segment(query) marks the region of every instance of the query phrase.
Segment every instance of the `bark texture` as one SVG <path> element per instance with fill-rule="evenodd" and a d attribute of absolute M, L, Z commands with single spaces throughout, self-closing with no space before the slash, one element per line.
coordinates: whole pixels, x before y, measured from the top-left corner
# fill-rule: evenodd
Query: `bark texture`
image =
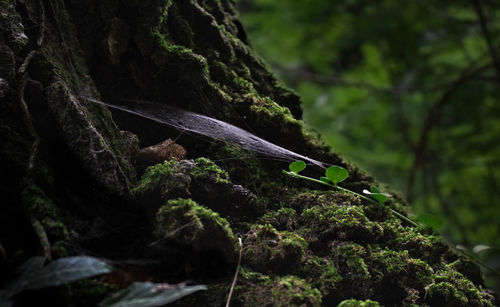
<path fill-rule="evenodd" d="M 344 186 L 360 192 L 374 181 L 324 146 L 318 137 L 303 129 L 299 97 L 282 85 L 251 50 L 231 0 L 85 0 L 0 0 L 0 167 L 1 171 L 0 266 L 7 272 L 30 256 L 40 254 L 50 258 L 86 254 L 110 259 L 118 270 L 111 275 L 50 290 L 39 291 L 15 298 L 18 305 L 47 301 L 50 305 L 90 306 L 133 281 L 150 280 L 173 283 L 189 279 L 209 285 L 209 289 L 178 301 L 179 306 L 224 306 L 239 252 L 237 237 L 244 239 L 242 268 L 232 306 L 350 306 L 367 305 L 493 306 L 494 298 L 482 288 L 481 274 L 476 266 L 456 253 L 430 232 L 405 225 L 386 208 L 366 203 L 359 198 L 293 180 L 280 173 L 288 164 L 258 158 L 232 145 L 187 135 L 181 136 L 175 145 L 184 160 L 173 159 L 145 168 L 144 161 L 136 161 L 140 149 L 177 137 L 178 132 L 145 119 L 110 111 L 106 107 L 90 102 L 85 97 L 121 104 L 128 100 L 153 101 L 201 113 L 242 127 L 269 141 L 312 158 L 348 168 L 350 176 Z M 405 205 L 396 196 L 389 205 L 404 213 Z M 310 175 L 321 175 L 322 170 L 311 170 Z M 12 276 L 2 273 L 5 282 Z"/>

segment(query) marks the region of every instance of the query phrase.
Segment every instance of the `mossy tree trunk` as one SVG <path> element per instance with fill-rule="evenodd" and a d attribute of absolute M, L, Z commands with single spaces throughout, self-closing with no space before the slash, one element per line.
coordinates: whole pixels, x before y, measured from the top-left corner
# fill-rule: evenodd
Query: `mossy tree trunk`
<path fill-rule="evenodd" d="M 482 280 L 477 267 L 451 250 L 438 238 L 404 224 L 383 207 L 365 203 L 358 198 L 295 181 L 280 174 L 286 163 L 261 159 L 232 145 L 183 134 L 178 141 L 186 149 L 187 159 L 175 159 L 147 168 L 137 161 L 139 149 L 176 136 L 177 131 L 141 118 L 110 112 L 106 107 L 91 102 L 87 98 L 120 104 L 130 100 L 152 101 L 197 112 L 237 125 L 281 146 L 322 161 L 343 166 L 351 172 L 345 186 L 359 192 L 373 183 L 372 179 L 344 161 L 303 128 L 299 98 L 281 84 L 251 50 L 231 0 L 82 1 L 78 0 L 1 0 L 0 71 L 0 155 L 2 210 L 0 217 L 0 266 L 7 271 L 30 256 L 38 254 L 51 258 L 80 254 L 96 255 L 111 260 L 119 270 L 110 276 L 50 292 L 42 291 L 26 297 L 20 296 L 18 303 L 50 298 L 52 304 L 92 306 L 112 290 L 142 279 L 173 283 L 189 279 L 209 285 L 209 291 L 188 297 L 180 305 L 224 305 L 238 254 L 237 236 L 243 237 L 244 246 L 242 271 L 233 304 L 248 306 L 334 305 L 348 299 L 371 299 L 385 305 L 482 306 L 492 304 L 494 299 L 481 287 Z M 406 206 L 395 197 L 389 205 L 403 212 Z M 321 176 L 321 170 L 312 169 L 309 173 Z"/>

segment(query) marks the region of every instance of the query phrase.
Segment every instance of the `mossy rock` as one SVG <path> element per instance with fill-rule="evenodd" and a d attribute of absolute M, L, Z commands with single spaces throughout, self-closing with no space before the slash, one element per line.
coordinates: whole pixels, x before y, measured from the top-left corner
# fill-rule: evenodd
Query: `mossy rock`
<path fill-rule="evenodd" d="M 199 205 L 194 201 L 190 199 L 178 199 L 174 200 L 168 200 L 166 204 L 159 209 L 156 216 L 157 223 L 155 233 L 160 238 L 174 241 L 180 245 L 188 247 L 199 252 L 213 251 L 221 255 L 229 262 L 234 262 L 236 256 L 237 246 L 237 240 L 228 222 L 217 213 Z"/>
<path fill-rule="evenodd" d="M 260 272 L 271 271 L 280 274 L 298 272 L 304 260 L 307 248 L 307 242 L 300 236 L 291 232 L 283 231 L 278 231 L 268 223 L 267 225 L 259 225 L 251 229 L 244 239 L 245 245 L 243 256 L 243 262 L 250 267 Z"/>
<path fill-rule="evenodd" d="M 281 307 L 290 306 L 321 306 L 322 296 L 319 290 L 310 286 L 306 281 L 296 276 L 290 275 L 272 280 L 266 280 L 248 289 L 248 291 L 242 295 L 244 302 L 243 306 L 251 307 L 252 306 L 277 306 Z"/>
<path fill-rule="evenodd" d="M 269 224 L 276 228 L 276 229 L 286 231 L 290 231 L 294 230 L 297 226 L 297 212 L 292 208 L 282 208 L 275 211 L 268 212 L 259 219 L 259 223 L 264 224 Z"/>
<path fill-rule="evenodd" d="M 308 256 L 305 260 L 302 273 L 300 275 L 308 281 L 311 285 L 319 290 L 322 294 L 324 298 L 328 298 L 328 295 L 332 296 L 337 294 L 337 290 L 339 283 L 343 278 L 339 273 L 335 261 L 331 259 L 314 256 Z"/>
<path fill-rule="evenodd" d="M 346 240 L 362 243 L 375 241 L 382 237 L 383 233 L 383 229 L 378 223 L 370 221 L 365 215 L 362 207 L 352 205 L 348 206 L 330 205 L 326 204 L 312 207 L 303 211 L 300 218 L 299 222 L 302 226 L 300 232 L 312 245 L 311 247 L 313 251 L 321 253 L 331 240 L 337 239 Z"/>
<path fill-rule="evenodd" d="M 140 182 L 131 192 L 137 197 L 146 197 L 155 194 L 159 195 L 163 199 L 180 194 L 181 195 L 189 194 L 188 190 L 191 183 L 191 179 L 189 172 L 193 169 L 194 165 L 193 160 L 186 160 L 178 161 L 175 159 L 163 162 L 147 168 L 141 178 Z"/>
<path fill-rule="evenodd" d="M 340 303 L 337 307 L 379 307 L 381 306 L 378 302 L 370 300 L 364 300 L 348 299 L 350 300 L 345 300 Z"/>
<path fill-rule="evenodd" d="M 490 299 L 491 299 L 490 295 L 479 289 L 473 283 L 460 273 L 453 269 L 451 265 L 445 265 L 441 270 L 437 270 L 432 284 L 429 284 L 426 289 L 427 293 L 426 302 L 433 306 L 435 305 L 448 306 L 492 306 Z"/>

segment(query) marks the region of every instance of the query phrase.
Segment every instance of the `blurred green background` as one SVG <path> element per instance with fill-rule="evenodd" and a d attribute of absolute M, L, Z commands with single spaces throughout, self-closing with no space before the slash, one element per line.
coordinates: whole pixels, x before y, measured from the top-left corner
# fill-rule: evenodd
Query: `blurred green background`
<path fill-rule="evenodd" d="M 412 205 L 413 211 L 420 221 L 436 229 L 455 245 L 460 244 L 472 250 L 476 245 L 500 246 L 500 11 L 500 1 L 462 0 L 424 0 L 412 1 L 386 0 L 238 0 L 238 6 L 250 43 L 283 82 L 298 92 L 303 99 L 304 118 L 307 124 L 322 134 L 324 140 L 337 151 L 404 195 Z"/>

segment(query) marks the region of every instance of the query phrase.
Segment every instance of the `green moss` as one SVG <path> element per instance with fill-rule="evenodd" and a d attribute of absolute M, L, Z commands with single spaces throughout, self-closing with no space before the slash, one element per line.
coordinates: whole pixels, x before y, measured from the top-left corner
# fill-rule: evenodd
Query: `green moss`
<path fill-rule="evenodd" d="M 398 289 L 411 288 L 421 290 L 427 285 L 431 283 L 434 272 L 432 268 L 428 264 L 421 260 L 410 257 L 408 251 L 395 251 L 386 249 L 380 250 L 373 249 L 370 258 L 370 268 L 376 278 L 376 280 L 386 284 L 389 282 L 393 285 L 393 290 L 395 293 Z"/>
<path fill-rule="evenodd" d="M 232 181 L 247 186 L 251 186 L 257 189 L 262 185 L 269 183 L 269 180 L 263 179 L 266 172 L 265 168 L 260 160 L 252 153 L 234 144 L 226 143 L 215 143 L 210 146 L 210 151 L 214 152 L 219 165 L 229 172 Z"/>
<path fill-rule="evenodd" d="M 367 253 L 364 247 L 358 244 L 351 243 L 349 244 L 343 244 L 333 250 L 333 254 L 338 261 L 339 265 L 343 266 L 342 270 L 343 276 L 351 280 L 356 285 L 361 285 L 366 281 L 370 279 L 371 275 L 363 257 Z"/>
<path fill-rule="evenodd" d="M 316 289 L 311 287 L 306 281 L 299 278 L 295 276 L 285 276 L 279 280 L 276 286 L 272 290 L 272 297 L 274 302 L 276 303 L 275 306 L 299 306 L 305 304 L 309 306 L 319 306 L 321 302 L 321 293 Z"/>
<path fill-rule="evenodd" d="M 195 165 L 193 169 L 192 169 L 190 173 L 193 179 L 200 180 L 204 180 L 209 179 L 216 183 L 229 183 L 229 177 L 227 172 L 223 170 L 219 167 L 213 162 L 209 159 L 205 158 L 199 158 L 195 160 Z"/>
<path fill-rule="evenodd" d="M 303 210 L 318 206 L 328 207 L 335 206 L 361 206 L 361 202 L 359 198 L 350 194 L 345 193 L 341 193 L 332 190 L 324 191 L 306 190 L 302 190 L 295 194 L 290 201 L 290 206 L 296 209 L 300 214 Z"/>
<path fill-rule="evenodd" d="M 184 160 L 180 162 L 174 159 L 148 167 L 142 177 L 137 187 L 132 190 L 133 195 L 138 196 L 146 195 L 150 193 L 157 192 L 163 197 L 165 198 L 169 192 L 177 190 L 183 191 L 187 191 L 191 182 L 189 172 L 192 168 L 192 164 Z"/>
<path fill-rule="evenodd" d="M 271 278 L 267 275 L 265 275 L 261 273 L 253 271 L 243 266 L 240 270 L 240 274 L 241 278 L 252 283 L 269 283 L 271 282 Z"/>
<path fill-rule="evenodd" d="M 290 275 L 270 281 L 266 281 L 256 284 L 243 293 L 244 302 L 244 306 L 279 306 L 283 307 L 288 306 L 321 306 L 322 296 L 318 289 L 311 287 L 306 281 L 295 276 L 290 276 Z"/>
<path fill-rule="evenodd" d="M 68 231 L 60 216 L 59 211 L 54 203 L 46 194 L 43 190 L 29 180 L 27 180 L 25 184 L 25 188 L 22 193 L 22 200 L 28 210 L 28 213 L 32 221 L 36 221 L 33 225 L 38 235 L 42 234 L 47 235 L 49 241 L 54 242 L 61 240 L 65 240 L 69 238 Z"/>
<path fill-rule="evenodd" d="M 384 230 L 384 238 L 388 247 L 407 250 L 412 257 L 424 260 L 431 264 L 438 263 L 451 254 L 449 248 L 440 237 L 433 235 L 424 235 L 419 232 L 418 229 L 401 226 L 401 223 L 393 221 L 387 221 L 381 224 Z"/>
<path fill-rule="evenodd" d="M 196 81 L 191 79 L 207 79 L 209 75 L 208 63 L 205 57 L 195 53 L 190 49 L 183 46 L 170 43 L 165 38 L 159 31 L 154 31 L 151 36 L 152 43 L 153 47 L 150 55 L 152 59 L 157 65 L 161 66 L 169 64 L 170 65 L 174 64 L 182 67 L 186 72 L 179 72 L 178 76 L 191 82 Z"/>
<path fill-rule="evenodd" d="M 166 184 L 162 181 L 166 178 L 173 174 L 172 168 L 172 164 L 176 162 L 174 159 L 170 161 L 164 161 L 163 163 L 157 164 L 153 166 L 148 167 L 142 177 L 137 187 L 132 190 L 133 194 L 144 194 L 153 191 L 159 187 Z"/>
<path fill-rule="evenodd" d="M 378 302 L 370 300 L 362 300 L 348 299 L 350 300 L 345 300 L 340 303 L 337 307 L 379 307 L 381 306 Z"/>
<path fill-rule="evenodd" d="M 221 89 L 226 92 L 233 93 L 233 95 L 238 94 L 252 93 L 257 94 L 253 86 L 253 84 L 244 77 L 240 76 L 231 68 L 224 63 L 220 61 L 213 61 L 210 66 L 210 71 L 211 79 L 218 84 L 217 86 Z"/>
<path fill-rule="evenodd" d="M 265 112 L 268 116 L 273 117 L 278 117 L 280 116 L 287 119 L 293 121 L 297 121 L 291 117 L 291 114 L 289 109 L 285 107 L 279 105 L 269 97 L 262 97 L 259 99 L 254 99 L 252 105 L 250 109 L 253 111 L 260 113 L 261 112 Z"/>
<path fill-rule="evenodd" d="M 174 200 L 168 200 L 166 204 L 159 209 L 156 216 L 157 224 L 155 233 L 158 237 L 172 240 L 183 246 L 188 246 L 198 251 L 216 251 L 230 261 L 234 260 L 237 248 L 237 240 L 232 231 L 227 220 L 219 216 L 219 214 L 199 205 L 194 201 L 190 199 L 178 199 Z"/>
<path fill-rule="evenodd" d="M 428 297 L 427 300 L 432 304 L 442 304 L 442 306 L 492 306 L 490 301 L 491 297 L 473 284 L 470 280 L 466 278 L 460 273 L 453 268 L 453 264 L 449 264 L 438 270 L 434 276 L 434 282 L 426 288 Z"/>
<path fill-rule="evenodd" d="M 301 215 L 300 223 L 304 225 L 302 232 L 306 238 L 316 239 L 322 241 L 336 239 L 349 240 L 357 242 L 363 242 L 376 240 L 383 235 L 383 229 L 378 223 L 369 221 L 366 217 L 361 207 L 353 206 L 340 206 L 336 205 L 326 206 L 320 205 L 304 210 Z"/>
<path fill-rule="evenodd" d="M 264 224 L 269 224 L 276 228 L 280 230 L 286 230 L 290 231 L 296 228 L 297 222 L 297 215 L 296 211 L 292 208 L 281 208 L 276 211 L 272 211 L 267 213 L 259 219 L 259 223 Z"/>
<path fill-rule="evenodd" d="M 307 248 L 307 243 L 303 238 L 296 234 L 286 231 L 282 232 L 278 231 L 267 223 L 266 225 L 259 225 L 253 228 L 245 238 L 245 249 L 243 255 L 244 263 L 256 270 L 262 272 L 268 270 L 279 273 L 288 273 L 298 271 L 304 259 Z"/>
<path fill-rule="evenodd" d="M 441 282 L 430 285 L 427 289 L 427 294 L 431 298 L 428 300 L 431 305 L 436 306 L 469 306 L 467 298 L 462 292 L 458 291 L 456 287 L 450 283 L 446 282 Z"/>
<path fill-rule="evenodd" d="M 311 256 L 306 258 L 303 268 L 303 272 L 302 274 L 307 281 L 314 287 L 320 290 L 320 291 L 324 297 L 336 289 L 338 284 L 342 279 L 337 270 L 336 265 L 333 260 L 325 258 L 315 256 Z"/>

